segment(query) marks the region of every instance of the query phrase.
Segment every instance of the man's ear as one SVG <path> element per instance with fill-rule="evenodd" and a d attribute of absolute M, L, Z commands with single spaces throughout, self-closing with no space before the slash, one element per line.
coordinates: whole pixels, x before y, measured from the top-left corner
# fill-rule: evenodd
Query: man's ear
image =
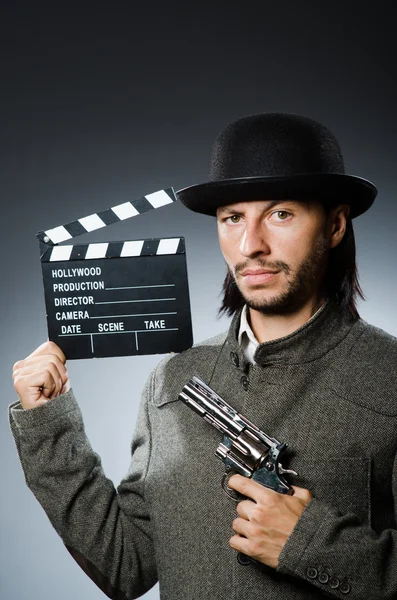
<path fill-rule="evenodd" d="M 328 233 L 329 247 L 334 248 L 339 245 L 343 238 L 346 230 L 347 220 L 349 215 L 350 209 L 348 205 L 338 205 L 332 208 L 328 216 Z"/>

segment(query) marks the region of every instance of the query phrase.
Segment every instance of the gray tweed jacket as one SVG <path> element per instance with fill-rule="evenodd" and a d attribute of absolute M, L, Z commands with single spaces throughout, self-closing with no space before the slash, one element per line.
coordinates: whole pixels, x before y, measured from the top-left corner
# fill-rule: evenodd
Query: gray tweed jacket
<path fill-rule="evenodd" d="M 162 600 L 240 599 L 263 600 L 300 600 L 348 597 L 355 600 L 392 600 L 397 598 L 397 534 L 396 523 L 397 469 L 395 460 L 397 444 L 397 339 L 359 320 L 354 322 L 330 302 L 299 330 L 282 339 L 260 345 L 255 356 L 257 364 L 248 365 L 236 340 L 239 316 L 234 317 L 229 332 L 161 362 L 147 382 L 132 446 L 132 466 L 117 491 L 104 475 L 99 461 L 85 435 L 80 411 L 71 391 L 40 408 L 24 412 L 17 403 L 10 407 L 11 426 L 28 483 L 73 557 L 110 598 L 124 600 L 139 597 L 159 579 Z M 310 489 L 315 497 L 302 514 L 282 552 L 277 570 L 239 563 L 228 544 L 236 507 L 220 488 L 224 464 L 213 455 L 222 436 L 178 400 L 179 391 L 194 373 L 204 379 L 226 400 L 271 436 L 286 442 L 291 450 L 285 465 L 300 473 L 290 482 Z"/>

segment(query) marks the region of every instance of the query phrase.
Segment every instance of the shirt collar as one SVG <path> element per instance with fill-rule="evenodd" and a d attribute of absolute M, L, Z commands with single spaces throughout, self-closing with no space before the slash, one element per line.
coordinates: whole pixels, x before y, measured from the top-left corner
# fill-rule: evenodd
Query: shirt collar
<path fill-rule="evenodd" d="M 251 342 L 256 346 L 260 345 L 254 334 L 249 324 L 248 319 L 248 312 L 247 305 L 244 305 L 241 313 L 239 330 L 238 335 L 238 342 L 241 346 L 244 334 L 248 336 L 250 342 Z"/>
<path fill-rule="evenodd" d="M 328 300 L 322 306 L 305 324 L 292 333 L 282 338 L 259 344 L 254 335 L 248 323 L 246 307 L 245 322 L 240 318 L 244 309 L 236 313 L 232 321 L 228 338 L 228 346 L 240 356 L 240 362 L 255 362 L 261 366 L 269 364 L 296 364 L 308 362 L 323 355 L 337 345 L 348 333 L 356 320 L 350 314 L 347 310 L 338 306 L 332 301 Z M 248 360 L 243 344 L 254 346 L 255 360 Z M 255 341 L 251 343 L 248 330 Z"/>
<path fill-rule="evenodd" d="M 249 324 L 248 319 L 248 312 L 247 305 L 244 305 L 241 313 L 239 329 L 238 334 L 238 343 L 242 348 L 244 352 L 245 357 L 249 363 L 254 363 L 254 355 L 259 343 L 254 334 Z"/>

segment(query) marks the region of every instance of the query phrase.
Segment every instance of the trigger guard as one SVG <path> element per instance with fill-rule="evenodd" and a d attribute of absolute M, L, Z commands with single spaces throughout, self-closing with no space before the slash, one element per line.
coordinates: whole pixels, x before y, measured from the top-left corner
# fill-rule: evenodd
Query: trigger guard
<path fill-rule="evenodd" d="M 223 474 L 223 476 L 221 482 L 222 488 L 225 494 L 230 498 L 237 503 L 246 498 L 244 496 L 238 492 L 235 491 L 228 487 L 228 482 L 233 475 L 238 473 L 235 471 L 231 470 Z"/>

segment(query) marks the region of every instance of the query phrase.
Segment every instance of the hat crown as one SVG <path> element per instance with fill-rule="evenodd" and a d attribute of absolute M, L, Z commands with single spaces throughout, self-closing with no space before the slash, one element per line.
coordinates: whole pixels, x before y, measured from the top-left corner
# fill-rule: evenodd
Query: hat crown
<path fill-rule="evenodd" d="M 310 118 L 286 113 L 264 113 L 241 118 L 227 125 L 220 133 L 214 142 L 211 159 L 210 181 L 247 177 L 280 177 L 303 174 L 345 173 L 343 156 L 338 141 L 327 127 Z"/>

